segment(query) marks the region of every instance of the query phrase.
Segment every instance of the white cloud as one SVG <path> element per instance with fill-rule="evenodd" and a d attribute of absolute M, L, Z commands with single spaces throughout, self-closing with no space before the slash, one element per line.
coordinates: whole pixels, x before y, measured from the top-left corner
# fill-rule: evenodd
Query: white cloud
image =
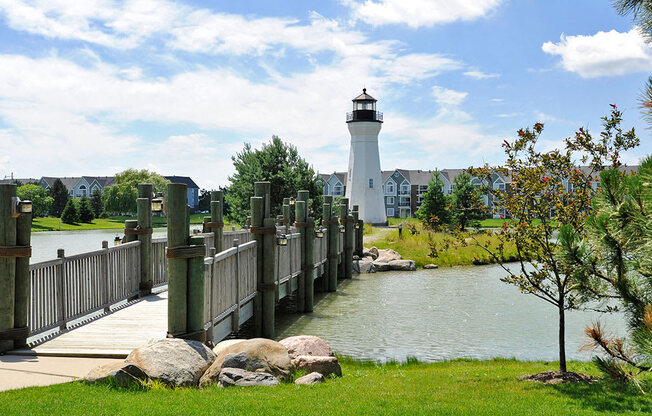
<path fill-rule="evenodd" d="M 468 92 L 462 92 L 444 88 L 439 86 L 432 86 L 432 92 L 436 102 L 441 105 L 458 106 L 464 101 L 468 94 Z"/>
<path fill-rule="evenodd" d="M 584 78 L 620 75 L 635 72 L 648 71 L 652 70 L 652 46 L 646 43 L 638 28 L 634 28 L 628 32 L 622 33 L 613 30 L 606 32 L 601 31 L 591 36 L 578 35 L 574 36 L 566 36 L 562 34 L 559 43 L 547 42 L 542 45 L 542 50 L 546 53 L 561 56 L 561 66 L 566 70 L 577 73 Z"/>
<path fill-rule="evenodd" d="M 476 79 L 485 79 L 496 78 L 500 77 L 500 74 L 496 73 L 485 73 L 481 71 L 475 70 L 470 71 L 464 72 L 464 75 L 471 78 Z"/>
<path fill-rule="evenodd" d="M 405 24 L 412 28 L 427 27 L 462 20 L 468 21 L 484 17 L 494 10 L 501 4 L 503 0 L 381 0 L 377 1 L 367 0 L 363 2 L 352 0 L 348 0 L 343 2 L 352 9 L 352 18 L 358 19 L 375 26 L 391 24 Z"/>

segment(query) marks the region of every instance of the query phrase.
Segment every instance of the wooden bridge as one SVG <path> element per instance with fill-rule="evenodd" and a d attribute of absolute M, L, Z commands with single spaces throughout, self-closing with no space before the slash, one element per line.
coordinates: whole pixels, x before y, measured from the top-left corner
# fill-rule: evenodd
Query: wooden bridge
<path fill-rule="evenodd" d="M 19 354 L 107 357 L 124 357 L 133 349 L 155 339 L 164 339 L 169 332 L 168 297 L 169 268 L 166 253 L 168 238 L 148 239 L 110 247 L 105 241 L 101 250 L 68 257 L 60 249 L 57 259 L 29 265 L 30 291 L 28 313 L 29 336 L 26 347 L 13 350 Z M 269 284 L 261 285 L 261 246 L 253 229 L 201 233 L 205 244 L 203 286 L 203 316 L 205 339 L 216 343 L 238 330 L 247 321 L 271 310 L 259 308 L 263 291 L 269 292 Z M 346 277 L 346 256 L 361 247 L 362 226 L 357 231 L 352 225 L 340 226 L 334 217 L 324 221 L 332 232 L 318 232 L 314 234 L 299 222 L 292 226 L 280 216 L 275 226 L 276 232 L 273 246 L 273 285 L 274 303 L 303 289 L 307 285 L 305 279 L 310 279 L 312 290 L 329 290 L 329 265 L 335 265 L 339 270 L 339 277 Z M 143 268 L 149 268 L 152 294 L 142 295 Z M 149 244 L 151 264 L 142 264 L 143 244 Z M 215 238 L 221 238 L 223 251 L 215 253 Z M 312 256 L 306 256 L 306 238 L 311 238 Z M 344 224 L 353 217 L 344 207 Z M 334 236 L 334 244 L 328 244 Z"/>

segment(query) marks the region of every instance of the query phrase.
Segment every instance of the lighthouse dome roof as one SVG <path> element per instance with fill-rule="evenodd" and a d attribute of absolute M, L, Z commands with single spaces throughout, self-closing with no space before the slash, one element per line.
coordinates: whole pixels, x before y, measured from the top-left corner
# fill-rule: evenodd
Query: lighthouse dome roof
<path fill-rule="evenodd" d="M 377 100 L 368 94 L 366 92 L 366 88 L 363 88 L 363 93 L 358 96 L 351 101 L 372 101 L 376 102 Z"/>

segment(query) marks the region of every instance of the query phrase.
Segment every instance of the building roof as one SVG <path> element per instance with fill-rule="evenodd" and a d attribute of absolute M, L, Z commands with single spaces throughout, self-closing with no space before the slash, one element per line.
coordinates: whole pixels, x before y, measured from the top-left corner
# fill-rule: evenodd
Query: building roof
<path fill-rule="evenodd" d="M 164 176 L 164 178 L 168 180 L 172 183 L 181 183 L 185 184 L 190 188 L 195 188 L 199 189 L 198 185 L 189 177 L 183 176 Z"/>
<path fill-rule="evenodd" d="M 368 94 L 366 92 L 366 88 L 363 88 L 363 93 L 358 96 L 351 101 L 372 101 L 376 102 L 377 100 Z"/>
<path fill-rule="evenodd" d="M 42 177 L 41 180 L 45 183 L 46 187 L 52 187 L 54 183 L 59 178 L 64 185 L 68 190 L 74 189 L 74 187 L 81 178 L 82 177 Z"/>

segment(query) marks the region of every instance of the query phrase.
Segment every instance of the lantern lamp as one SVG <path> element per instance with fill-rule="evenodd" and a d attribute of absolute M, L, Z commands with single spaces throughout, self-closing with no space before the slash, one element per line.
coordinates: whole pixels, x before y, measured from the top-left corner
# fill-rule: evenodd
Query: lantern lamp
<path fill-rule="evenodd" d="M 323 238 L 324 236 L 324 230 L 321 228 L 317 230 L 316 229 L 315 236 L 318 238 Z"/>
<path fill-rule="evenodd" d="M 288 242 L 288 239 L 286 235 L 284 234 L 282 234 L 276 237 L 277 245 L 280 246 L 287 246 Z"/>
<path fill-rule="evenodd" d="M 289 204 L 290 206 L 294 206 L 296 201 L 294 197 L 291 197 L 289 200 Z"/>
<path fill-rule="evenodd" d="M 114 239 L 114 246 L 117 246 L 121 244 L 121 238 L 118 236 L 117 235 Z"/>
<path fill-rule="evenodd" d="M 162 199 L 157 197 L 151 200 L 151 211 L 155 213 L 159 213 L 163 211 L 163 201 Z"/>
<path fill-rule="evenodd" d="M 22 214 L 28 214 L 32 213 L 33 207 L 31 200 L 21 200 L 17 197 L 12 197 L 12 217 L 15 218 L 19 217 Z"/>
<path fill-rule="evenodd" d="M 339 225 L 339 232 L 341 233 L 345 233 L 345 229 L 344 225 Z"/>

